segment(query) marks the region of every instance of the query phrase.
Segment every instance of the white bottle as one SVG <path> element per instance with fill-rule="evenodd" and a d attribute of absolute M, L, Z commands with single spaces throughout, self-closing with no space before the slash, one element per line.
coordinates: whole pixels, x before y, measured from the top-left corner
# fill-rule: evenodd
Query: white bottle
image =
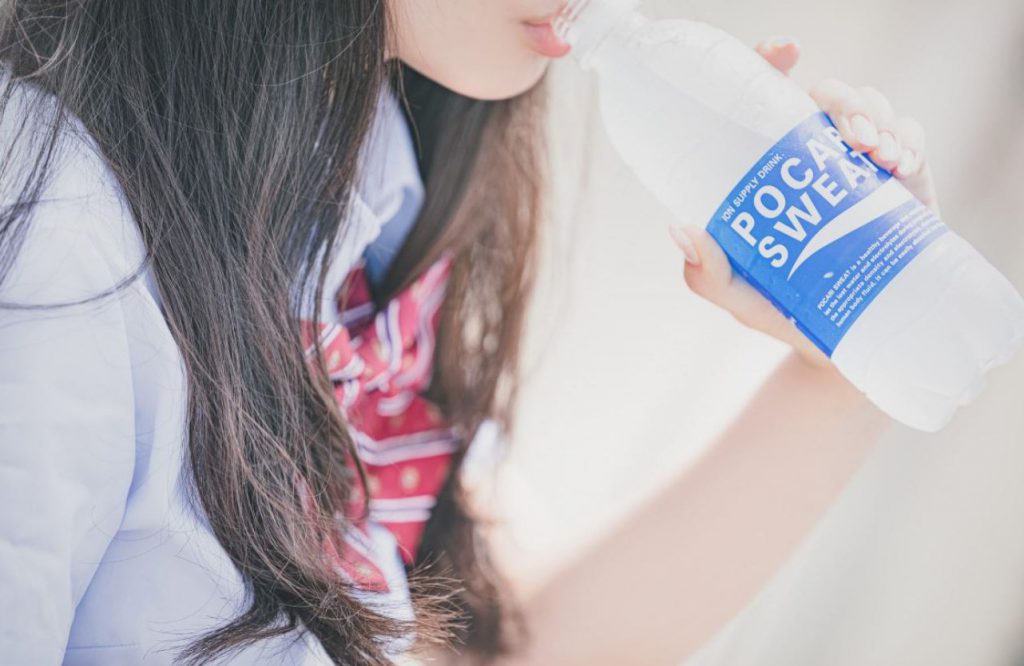
<path fill-rule="evenodd" d="M 556 23 L 556 31 L 571 44 L 578 63 L 598 74 L 601 111 L 608 134 L 625 161 L 654 194 L 683 222 L 704 224 L 730 257 L 734 270 L 745 277 L 795 323 L 870 400 L 895 419 L 920 430 L 937 431 L 982 389 L 987 370 L 1010 359 L 1024 337 L 1024 302 L 1013 286 L 968 243 L 951 231 L 892 176 L 849 147 L 807 93 L 734 37 L 702 23 L 680 20 L 653 21 L 636 12 L 640 0 L 574 0 Z"/>

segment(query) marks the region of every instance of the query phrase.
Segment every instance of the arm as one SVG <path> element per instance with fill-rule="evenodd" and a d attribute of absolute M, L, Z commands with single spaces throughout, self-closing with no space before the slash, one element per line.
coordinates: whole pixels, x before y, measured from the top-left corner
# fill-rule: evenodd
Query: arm
<path fill-rule="evenodd" d="M 681 663 L 749 602 L 802 541 L 863 461 L 888 421 L 833 370 L 815 367 L 794 356 L 781 365 L 729 429 L 702 456 L 580 558 L 550 578 L 550 583 L 523 602 L 533 636 L 526 652 L 510 664 L 665 665 Z"/>
<path fill-rule="evenodd" d="M 723 252 L 703 229 L 675 229 L 673 235 L 686 258 L 684 277 L 692 291 L 733 314 L 741 323 L 791 344 L 796 353 L 783 363 L 725 433 L 678 478 L 578 560 L 551 578 L 551 582 L 525 601 L 534 640 L 518 664 L 677 664 L 687 658 L 751 600 L 803 539 L 861 464 L 888 421 L 836 372 L 827 358 L 747 283 L 735 277 Z M 811 92 L 820 105 L 832 117 L 847 142 L 890 171 L 927 204 L 938 209 L 929 167 L 924 159 L 923 131 L 914 120 L 896 117 L 889 102 L 874 89 L 854 89 L 838 81 L 826 81 Z M 794 66 L 798 55 L 794 43 L 758 48 L 764 56 L 783 72 Z"/>
<path fill-rule="evenodd" d="M 119 297 L 109 297 L 95 303 L 54 310 L 16 310 L 0 307 L 0 507 L 0 652 L 5 664 L 61 664 L 76 607 L 121 521 L 134 466 L 134 401 L 125 322 Z M 116 282 L 107 263 L 73 219 L 62 224 L 44 216 L 33 223 L 0 295 L 2 303 L 49 303 L 75 299 L 101 291 Z"/>

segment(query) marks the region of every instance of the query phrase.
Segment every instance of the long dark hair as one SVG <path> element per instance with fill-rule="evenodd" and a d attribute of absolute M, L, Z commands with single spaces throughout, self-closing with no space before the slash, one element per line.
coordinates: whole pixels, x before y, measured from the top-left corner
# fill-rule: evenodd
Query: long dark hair
<path fill-rule="evenodd" d="M 486 661 L 510 648 L 518 614 L 488 556 L 456 465 L 435 509 L 410 576 L 417 618 L 412 625 L 378 613 L 357 601 L 355 590 L 324 566 L 323 539 L 343 544 L 336 514 L 356 483 L 344 464 L 346 452 L 359 460 L 332 391 L 320 349 L 312 364 L 304 356 L 295 310 L 296 297 L 319 304 L 331 258 L 323 252 L 344 236 L 349 199 L 381 87 L 392 84 L 404 97 L 417 140 L 427 191 L 426 208 L 374 297 L 383 303 L 444 250 L 454 254 L 430 393 L 463 434 L 463 450 L 487 417 L 509 430 L 516 385 L 517 350 L 532 276 L 539 207 L 539 92 L 500 102 L 480 102 L 460 96 L 385 59 L 390 20 L 382 0 L 271 0 L 140 2 L 133 0 L 7 0 L 0 38 L 0 57 L 17 81 L 30 82 L 55 95 L 60 109 L 18 200 L 0 211 L 0 280 L 13 260 L 48 172 L 52 147 L 69 113 L 82 120 L 119 183 L 140 230 L 148 256 L 133 278 L 151 266 L 170 331 L 184 356 L 188 390 L 188 462 L 193 499 L 246 582 L 250 603 L 243 615 L 191 642 L 180 657 L 201 664 L 251 642 L 303 627 L 314 634 L 337 664 L 387 664 L 386 644 L 412 630 L 426 644 L 462 643 L 471 657 Z M 314 521 L 296 491 L 295 478 L 304 478 L 312 492 Z"/>

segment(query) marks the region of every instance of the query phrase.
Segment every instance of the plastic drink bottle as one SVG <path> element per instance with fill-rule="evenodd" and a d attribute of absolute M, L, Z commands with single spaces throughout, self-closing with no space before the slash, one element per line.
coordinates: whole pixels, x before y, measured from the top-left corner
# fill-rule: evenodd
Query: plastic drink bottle
<path fill-rule="evenodd" d="M 680 220 L 703 224 L 725 251 L 735 272 L 755 286 L 830 358 L 839 371 L 881 409 L 902 423 L 928 432 L 940 429 L 982 389 L 987 370 L 1010 359 L 1024 337 L 1024 302 L 1009 281 L 890 174 L 843 142 L 838 131 L 807 93 L 737 39 L 706 24 L 682 20 L 651 21 L 637 11 L 639 0 L 574 0 L 554 24 L 558 35 L 570 44 L 581 67 L 597 72 L 601 112 L 611 142 L 638 177 Z"/>

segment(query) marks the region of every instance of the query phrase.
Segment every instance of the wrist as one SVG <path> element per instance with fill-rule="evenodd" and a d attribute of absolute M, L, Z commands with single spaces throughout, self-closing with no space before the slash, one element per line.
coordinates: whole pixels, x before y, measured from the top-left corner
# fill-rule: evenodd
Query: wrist
<path fill-rule="evenodd" d="M 812 344 L 808 344 L 794 347 L 791 354 L 793 361 L 811 371 L 811 377 L 830 382 L 840 382 L 853 388 L 852 384 L 843 376 L 829 357 Z"/>
<path fill-rule="evenodd" d="M 805 364 L 816 370 L 826 373 L 840 375 L 839 371 L 829 357 L 811 344 L 808 349 L 799 347 L 793 349 L 793 354 L 800 362 Z"/>
<path fill-rule="evenodd" d="M 801 362 L 817 370 L 828 373 L 840 374 L 832 360 L 802 333 L 793 326 L 789 331 L 789 336 L 778 336 L 790 343 L 794 356 Z"/>
<path fill-rule="evenodd" d="M 827 356 L 815 347 L 813 354 L 799 348 L 795 348 L 786 363 L 799 367 L 805 381 L 814 384 L 819 388 L 821 393 L 841 393 L 847 395 L 844 399 L 848 405 L 858 411 L 872 412 L 880 419 L 888 420 L 880 410 L 872 404 L 864 393 L 850 382 L 838 369 Z"/>

